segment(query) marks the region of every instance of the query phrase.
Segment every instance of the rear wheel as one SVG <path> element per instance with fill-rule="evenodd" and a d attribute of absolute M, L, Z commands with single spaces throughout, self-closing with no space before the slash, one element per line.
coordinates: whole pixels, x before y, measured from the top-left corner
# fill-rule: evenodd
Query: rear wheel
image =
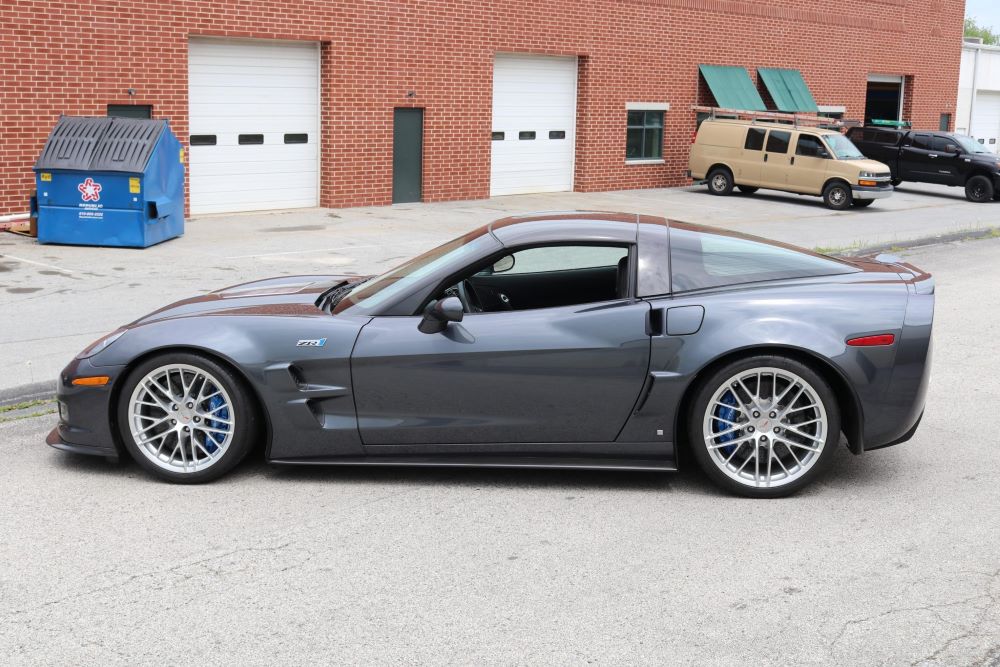
<path fill-rule="evenodd" d="M 738 189 L 745 194 L 752 194 L 756 193 L 759 189 L 758 187 L 741 185 L 737 185 Z"/>
<path fill-rule="evenodd" d="M 728 169 L 720 167 L 712 170 L 708 176 L 708 187 L 711 194 L 722 196 L 728 195 L 732 192 L 734 185 L 732 173 Z"/>
<path fill-rule="evenodd" d="M 815 480 L 829 463 L 840 437 L 840 416 L 835 397 L 829 385 L 809 367 L 795 360 L 781 356 L 759 355 L 730 363 L 707 378 L 698 386 L 689 421 L 689 435 L 693 452 L 700 466 L 713 481 L 728 491 L 749 497 L 770 498 L 790 495 Z"/>
<path fill-rule="evenodd" d="M 845 210 L 851 207 L 853 200 L 852 192 L 850 187 L 846 183 L 837 181 L 829 184 L 824 190 L 823 195 L 824 202 L 827 207 L 834 210 Z"/>
<path fill-rule="evenodd" d="M 853 205 L 859 208 L 863 208 L 871 206 L 875 200 L 871 199 L 865 200 L 854 200 Z"/>
<path fill-rule="evenodd" d="M 994 195 L 994 187 L 990 179 L 984 175 L 975 175 L 968 180 L 965 189 L 967 199 L 972 202 L 978 203 L 987 202 L 993 199 Z"/>
<path fill-rule="evenodd" d="M 182 483 L 197 483 L 216 479 L 232 469 L 244 458 L 251 448 L 258 429 L 259 418 L 243 382 L 228 369 L 210 358 L 190 353 L 167 353 L 153 358 L 137 366 L 128 376 L 119 400 L 118 421 L 121 437 L 128 451 L 140 466 L 161 479 Z"/>

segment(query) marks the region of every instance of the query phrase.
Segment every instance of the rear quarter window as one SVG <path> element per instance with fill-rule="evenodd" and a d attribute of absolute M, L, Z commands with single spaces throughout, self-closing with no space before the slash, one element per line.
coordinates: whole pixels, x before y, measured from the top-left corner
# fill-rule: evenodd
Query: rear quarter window
<path fill-rule="evenodd" d="M 722 230 L 711 230 L 674 223 L 670 230 L 670 259 L 672 288 L 674 292 L 679 292 L 768 281 L 853 273 L 859 270 L 846 263 L 807 251 L 760 239 L 729 233 Z"/>

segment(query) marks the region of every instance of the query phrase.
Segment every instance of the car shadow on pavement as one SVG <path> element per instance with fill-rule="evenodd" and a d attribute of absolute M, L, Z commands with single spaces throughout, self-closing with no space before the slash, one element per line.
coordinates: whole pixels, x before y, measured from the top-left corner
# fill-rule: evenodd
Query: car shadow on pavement
<path fill-rule="evenodd" d="M 904 194 L 923 196 L 941 199 L 953 200 L 967 202 L 963 188 L 959 187 L 955 187 L 940 191 L 908 188 L 904 185 L 894 187 L 895 191 Z"/>

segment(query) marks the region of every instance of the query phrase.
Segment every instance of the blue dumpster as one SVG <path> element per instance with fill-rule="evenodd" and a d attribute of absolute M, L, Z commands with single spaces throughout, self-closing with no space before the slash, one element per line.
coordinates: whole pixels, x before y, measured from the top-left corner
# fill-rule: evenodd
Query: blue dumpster
<path fill-rule="evenodd" d="M 182 148 L 165 120 L 65 116 L 60 118 L 50 135 L 35 166 L 38 212 L 38 242 L 43 243 L 131 247 L 146 247 L 183 234 L 184 228 L 184 169 Z"/>

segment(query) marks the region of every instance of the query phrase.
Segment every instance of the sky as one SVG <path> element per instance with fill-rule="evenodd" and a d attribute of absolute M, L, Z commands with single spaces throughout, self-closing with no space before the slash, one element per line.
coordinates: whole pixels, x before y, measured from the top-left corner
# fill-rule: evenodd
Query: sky
<path fill-rule="evenodd" d="M 996 32 L 1000 32 L 1000 1 L 996 0 L 967 0 L 966 5 L 966 16 L 970 18 L 975 18 L 980 25 L 984 25 L 991 28 Z"/>

